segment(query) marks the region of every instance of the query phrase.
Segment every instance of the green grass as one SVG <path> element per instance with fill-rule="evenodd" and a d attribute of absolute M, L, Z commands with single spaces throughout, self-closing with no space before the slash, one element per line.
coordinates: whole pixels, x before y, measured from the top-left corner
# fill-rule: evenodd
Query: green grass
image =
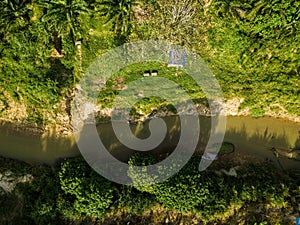
<path fill-rule="evenodd" d="M 288 81 L 291 84 L 283 84 L 278 81 L 268 82 L 252 81 L 250 77 L 246 75 L 242 77 L 234 77 L 234 74 L 225 76 L 216 75 L 221 86 L 225 99 L 229 99 L 233 97 L 238 97 L 246 99 L 241 105 L 240 110 L 249 106 L 251 115 L 255 117 L 263 116 L 265 114 L 266 108 L 273 104 L 279 103 L 284 108 L 291 114 L 299 115 L 298 105 L 300 104 L 298 96 L 300 94 L 296 90 L 295 78 Z M 146 62 L 128 66 L 119 71 L 106 81 L 106 85 L 100 93 L 98 98 L 98 102 L 102 108 L 110 108 L 113 106 L 114 100 L 121 90 L 123 88 L 131 82 L 143 77 L 144 72 L 148 70 L 158 70 L 158 76 L 163 77 L 175 82 L 185 90 L 192 100 L 196 103 L 207 105 L 207 101 L 204 93 L 194 80 L 187 74 L 183 71 L 179 69 L 167 67 L 166 65 L 156 62 Z M 149 98 L 144 98 L 133 106 L 132 113 L 138 115 L 148 115 L 154 110 L 163 106 L 166 106 L 170 108 L 174 111 L 167 101 L 154 97 Z M 246 79 L 252 82 L 247 83 L 242 81 Z M 275 108 L 271 106 L 271 110 Z"/>
<path fill-rule="evenodd" d="M 121 90 L 120 89 L 131 82 L 138 79 L 142 78 L 145 71 L 150 71 L 157 70 L 159 77 L 167 78 L 169 80 L 173 81 L 183 89 L 190 97 L 195 103 L 202 103 L 206 104 L 206 100 L 205 95 L 201 89 L 193 79 L 187 74 L 183 71 L 179 69 L 168 67 L 164 64 L 156 62 L 143 62 L 145 63 L 134 64 L 126 67 L 119 71 L 110 78 L 107 81 L 105 86 L 98 96 L 98 102 L 102 108 L 110 108 L 113 106 L 114 100 Z M 158 97 L 150 97 L 142 99 L 135 104 L 132 110 L 132 114 L 148 115 L 154 110 L 165 106 L 171 111 L 175 112 L 175 109 L 165 100 Z"/>

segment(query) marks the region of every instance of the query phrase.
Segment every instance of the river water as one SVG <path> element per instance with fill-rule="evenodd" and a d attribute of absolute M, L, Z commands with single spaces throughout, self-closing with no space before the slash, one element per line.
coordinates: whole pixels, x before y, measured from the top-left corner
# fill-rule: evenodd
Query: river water
<path fill-rule="evenodd" d="M 273 161 L 281 168 L 287 169 L 292 168 L 296 168 L 300 169 L 300 161 L 283 158 L 276 158 L 270 150 L 272 147 L 289 148 L 300 148 L 300 123 L 297 123 L 280 119 L 265 117 L 256 118 L 248 117 L 227 117 L 227 123 L 224 141 L 233 143 L 235 146 L 235 154 L 245 154 L 254 156 L 263 159 L 267 158 Z M 43 163 L 51 165 L 59 158 L 72 157 L 80 154 L 76 144 L 74 136 L 57 138 L 54 133 L 38 136 L 25 133 L 15 132 L 4 126 L 0 128 L 0 140 L 1 144 L 0 151 L 0 155 L 7 157 L 21 160 L 32 163 Z M 114 156 L 125 162 L 133 151 L 123 146 L 118 140 L 114 134 L 112 127 L 110 123 L 100 124 L 97 128 L 100 137 L 105 146 Z M 168 151 L 176 146 L 180 135 L 180 120 L 176 115 L 164 118 L 168 128 L 168 132 L 162 144 L 152 151 Z M 196 151 L 201 152 L 204 150 L 210 133 L 210 118 L 204 117 L 200 117 L 200 135 L 198 145 Z M 141 125 L 132 125 L 131 127 L 133 132 L 137 137 L 144 138 L 150 135 L 147 124 Z"/>

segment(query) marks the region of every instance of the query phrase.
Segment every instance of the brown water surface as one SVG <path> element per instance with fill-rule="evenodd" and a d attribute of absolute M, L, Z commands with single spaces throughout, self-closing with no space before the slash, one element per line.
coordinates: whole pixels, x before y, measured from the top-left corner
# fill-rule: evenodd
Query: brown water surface
<path fill-rule="evenodd" d="M 282 158 L 276 158 L 270 150 L 273 146 L 287 149 L 292 148 L 300 148 L 300 123 L 298 123 L 267 117 L 256 118 L 248 117 L 227 117 L 227 124 L 225 137 L 224 141 L 230 142 L 235 145 L 235 153 L 252 155 L 259 158 L 267 158 L 273 160 L 276 164 L 280 164 L 285 169 L 292 168 L 296 168 L 300 169 L 300 162 L 295 160 Z M 41 163 L 52 164 L 59 158 L 70 157 L 75 156 L 80 154 L 76 145 L 74 136 L 57 138 L 54 134 L 44 135 L 30 135 L 26 133 L 17 133 L 4 127 L 0 127 L 0 155 L 21 160 L 32 163 Z M 110 123 L 100 124 L 97 128 L 102 141 L 112 155 L 125 162 L 133 151 L 123 146 L 118 140 L 114 134 L 112 127 Z M 164 118 L 168 128 L 168 134 L 161 145 L 152 151 L 168 151 L 175 148 L 180 135 L 180 120 L 176 115 Z M 210 118 L 204 117 L 200 117 L 200 126 L 201 129 L 197 151 L 202 152 L 205 148 L 210 132 Z M 132 130 L 138 138 L 145 138 L 151 134 L 147 128 L 147 123 L 144 124 L 132 125 Z"/>

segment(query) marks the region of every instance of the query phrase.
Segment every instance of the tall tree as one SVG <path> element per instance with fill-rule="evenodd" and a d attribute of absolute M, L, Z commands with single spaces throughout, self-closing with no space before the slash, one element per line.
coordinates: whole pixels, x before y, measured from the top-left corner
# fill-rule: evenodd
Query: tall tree
<path fill-rule="evenodd" d="M 2 0 L 0 3 L 0 20 L 1 28 L 0 32 L 2 37 L 4 37 L 7 33 L 13 29 L 21 26 L 25 26 L 30 20 L 31 9 L 30 8 L 31 0 Z"/>
<path fill-rule="evenodd" d="M 107 22 L 112 22 L 113 28 L 115 32 L 120 34 L 124 36 L 128 35 L 130 31 L 130 24 L 132 13 L 132 9 L 136 4 L 137 6 L 137 1 L 135 0 L 105 0 L 99 3 L 100 8 L 99 11 L 101 15 L 107 16 Z"/>
<path fill-rule="evenodd" d="M 134 33 L 139 35 L 138 39 L 154 39 L 167 40 L 171 42 L 189 47 L 191 50 L 195 46 L 199 46 L 199 39 L 195 41 L 195 38 L 198 34 L 198 32 L 202 32 L 202 27 L 207 28 L 206 24 L 202 25 L 205 18 L 203 14 L 201 9 L 200 4 L 198 5 L 195 0 L 158 0 L 150 6 L 141 7 L 140 11 L 143 12 L 140 17 L 136 16 L 134 21 Z"/>
<path fill-rule="evenodd" d="M 55 47 L 59 53 L 61 53 L 62 47 L 61 38 L 65 36 L 70 36 L 73 42 L 81 38 L 80 29 L 80 25 L 79 16 L 83 14 L 90 14 L 87 3 L 83 0 L 39 0 L 39 4 L 44 8 L 44 15 L 42 19 L 47 25 L 48 29 L 51 30 L 53 36 L 54 42 Z"/>

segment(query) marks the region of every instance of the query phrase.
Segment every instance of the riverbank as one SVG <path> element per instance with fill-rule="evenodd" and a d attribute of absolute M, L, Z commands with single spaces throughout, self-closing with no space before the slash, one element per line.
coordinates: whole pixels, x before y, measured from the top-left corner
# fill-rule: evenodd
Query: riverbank
<path fill-rule="evenodd" d="M 97 174 L 80 158 L 63 161 L 55 167 L 31 165 L 20 161 L 0 157 L 0 224 L 45 224 L 54 223 L 59 225 L 72 224 L 106 225 L 119 224 L 145 224 L 168 225 L 183 224 L 187 225 L 204 224 L 253 224 L 258 223 L 277 224 L 292 224 L 299 215 L 300 187 L 300 176 L 299 171 L 278 171 L 270 161 L 259 160 L 253 165 L 245 155 L 243 159 L 229 158 L 214 163 L 210 169 L 200 175 L 200 181 L 192 170 L 187 169 L 180 173 L 181 179 L 173 178 L 177 181 L 176 186 L 170 181 L 162 183 L 159 188 L 160 192 L 147 193 L 149 189 L 145 188 L 146 192 L 140 192 L 138 187 L 131 188 L 105 181 Z M 182 198 L 193 203 L 188 212 L 181 208 L 172 208 L 179 204 Z M 190 185 L 186 181 L 196 182 L 196 190 Z M 203 200 L 199 206 L 195 205 L 199 198 Z M 164 191 L 169 198 L 163 199 Z M 170 188 L 175 192 L 167 193 Z M 94 190 L 90 190 L 85 187 L 92 187 Z M 85 203 L 79 200 L 84 197 Z M 234 174 L 228 171 L 235 170 Z M 193 195 L 188 194 L 191 190 Z M 96 199 L 92 196 L 97 194 Z M 68 188 L 70 184 L 73 188 Z M 95 182 L 99 185 L 94 186 Z"/>
<path fill-rule="evenodd" d="M 67 102 L 60 102 L 61 107 L 59 111 L 56 116 L 56 121 L 53 121 L 47 125 L 39 125 L 36 123 L 30 122 L 18 117 L 0 117 L 0 126 L 9 130 L 13 130 L 14 132 L 27 133 L 30 135 L 39 135 L 59 137 L 69 137 L 73 135 L 73 130 L 71 124 L 72 115 L 70 113 L 70 108 L 68 111 L 67 109 L 70 105 L 72 100 L 68 98 Z M 226 116 L 243 117 L 247 117 L 251 116 L 251 109 L 248 107 L 241 109 L 240 108 L 244 100 L 243 98 L 234 98 L 226 101 L 222 106 L 225 110 Z M 265 109 L 265 114 L 258 117 L 270 117 L 275 119 L 279 119 L 283 121 L 289 121 L 297 123 L 300 123 L 300 117 L 296 115 L 290 114 L 281 106 L 279 104 L 275 104 Z M 162 118 L 175 115 L 174 113 L 170 111 L 165 107 L 161 107 L 161 108 L 153 110 L 150 114 L 140 115 L 135 122 L 144 121 L 153 117 L 158 117 Z M 105 122 L 110 121 L 112 110 L 109 108 L 102 109 L 99 105 L 95 109 L 96 120 L 101 123 Z M 209 116 L 210 112 L 209 108 L 205 105 L 201 104 L 195 104 L 197 110 L 200 115 Z M 12 114 L 17 116 L 17 113 Z M 278 110 L 274 110 L 275 107 Z"/>

